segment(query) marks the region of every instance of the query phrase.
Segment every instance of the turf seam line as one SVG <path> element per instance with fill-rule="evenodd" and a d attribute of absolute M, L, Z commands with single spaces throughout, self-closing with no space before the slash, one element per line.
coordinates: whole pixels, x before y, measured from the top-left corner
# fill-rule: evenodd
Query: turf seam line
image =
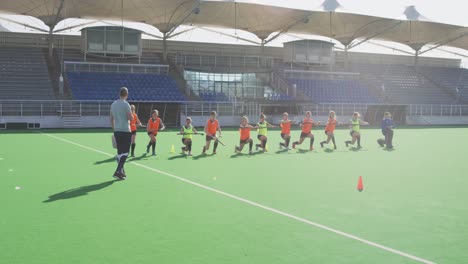
<path fill-rule="evenodd" d="M 263 205 L 231 194 L 189 180 L 175 175 L 134 162 L 129 162 L 129 164 L 133 164 L 137 166 L 184 182 L 203 189 L 211 191 L 236 200 L 248 204 L 295 220 L 340 235 L 383 250 L 392 253 L 426 264 L 434 264 L 436 263 L 389 247 L 388 247 L 353 235 L 315 222 L 291 214 Z M 76 146 L 102 154 L 113 157 L 114 155 L 65 139 L 52 135 L 38 131 L 39 133 Z"/>

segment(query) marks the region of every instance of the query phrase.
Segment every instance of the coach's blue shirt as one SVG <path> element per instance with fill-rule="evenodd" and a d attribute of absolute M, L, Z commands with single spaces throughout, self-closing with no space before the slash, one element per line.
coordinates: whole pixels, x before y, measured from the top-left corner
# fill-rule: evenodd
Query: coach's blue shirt
<path fill-rule="evenodd" d="M 382 120 L 381 127 L 382 129 L 391 128 L 393 126 L 393 122 L 391 118 L 385 118 Z"/>

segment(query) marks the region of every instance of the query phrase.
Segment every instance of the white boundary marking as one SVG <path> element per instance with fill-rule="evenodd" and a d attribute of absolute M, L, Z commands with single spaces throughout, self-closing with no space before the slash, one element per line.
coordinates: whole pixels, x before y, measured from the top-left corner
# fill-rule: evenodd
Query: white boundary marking
<path fill-rule="evenodd" d="M 427 264 L 434 264 L 436 263 L 389 247 L 388 247 L 353 235 L 327 226 L 302 218 L 276 209 L 251 201 L 216 189 L 200 184 L 178 176 L 134 162 L 129 162 L 129 163 L 148 170 L 173 178 L 209 191 L 214 192 L 233 199 L 268 211 L 274 213 L 278 214 L 315 227 L 340 235 L 383 250 L 392 253 L 405 257 L 412 260 Z M 113 157 L 114 155 L 65 139 L 49 134 L 39 132 L 39 133 L 76 146 L 92 151 L 105 155 Z"/>

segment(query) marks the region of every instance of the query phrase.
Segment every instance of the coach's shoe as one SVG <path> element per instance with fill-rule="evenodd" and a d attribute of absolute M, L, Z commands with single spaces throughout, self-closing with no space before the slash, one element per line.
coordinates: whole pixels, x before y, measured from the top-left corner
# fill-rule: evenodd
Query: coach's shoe
<path fill-rule="evenodd" d="M 115 172 L 113 176 L 115 178 L 119 180 L 125 180 L 126 175 L 124 173 L 120 172 Z"/>

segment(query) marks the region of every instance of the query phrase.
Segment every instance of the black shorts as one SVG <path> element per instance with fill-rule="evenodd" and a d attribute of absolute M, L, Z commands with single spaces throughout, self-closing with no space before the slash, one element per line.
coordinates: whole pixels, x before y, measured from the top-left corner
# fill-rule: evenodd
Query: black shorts
<path fill-rule="evenodd" d="M 357 131 L 351 131 L 350 134 L 352 137 L 354 132 L 355 134 L 355 132 L 358 133 L 360 132 Z"/>
<path fill-rule="evenodd" d="M 263 136 L 267 137 L 265 135 L 257 135 L 257 139 L 260 140 L 261 140 L 261 137 Z"/>
<path fill-rule="evenodd" d="M 206 141 L 216 140 L 212 137 L 207 135 L 206 137 Z"/>
<path fill-rule="evenodd" d="M 240 140 L 240 144 L 245 144 L 250 143 L 248 142 L 252 139 L 250 138 L 244 140 Z"/>
<path fill-rule="evenodd" d="M 133 131 L 131 131 L 132 136 L 133 135 L 136 135 L 137 131 L 135 130 Z"/>
<path fill-rule="evenodd" d="M 281 138 L 285 140 L 285 136 L 291 136 L 288 134 L 281 133 Z"/>
<path fill-rule="evenodd" d="M 385 137 L 386 136 L 391 133 L 393 133 L 393 130 L 390 128 L 384 128 L 386 129 L 382 129 L 382 133 Z"/>
<path fill-rule="evenodd" d="M 119 155 L 124 153 L 128 153 L 130 151 L 131 139 L 131 132 L 114 132 L 114 136 L 117 144 L 117 150 Z"/>
<path fill-rule="evenodd" d="M 325 133 L 328 137 L 328 132 L 335 133 L 333 131 L 329 131 L 325 130 Z"/>
<path fill-rule="evenodd" d="M 181 140 L 184 145 L 185 143 L 185 139 L 187 139 L 191 141 L 191 139 L 189 138 L 182 138 Z"/>
<path fill-rule="evenodd" d="M 311 135 L 313 136 L 313 134 L 311 132 L 307 133 L 301 132 L 300 138 L 305 138 Z"/>

